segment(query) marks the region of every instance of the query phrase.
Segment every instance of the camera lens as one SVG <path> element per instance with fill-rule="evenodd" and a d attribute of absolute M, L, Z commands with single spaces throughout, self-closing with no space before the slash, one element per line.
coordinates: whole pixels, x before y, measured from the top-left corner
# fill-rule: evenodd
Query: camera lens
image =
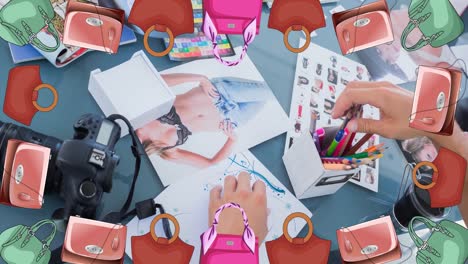
<path fill-rule="evenodd" d="M 96 187 L 95 183 L 90 181 L 85 181 L 81 183 L 80 188 L 80 194 L 86 198 L 91 198 L 95 196 L 97 190 Z"/>

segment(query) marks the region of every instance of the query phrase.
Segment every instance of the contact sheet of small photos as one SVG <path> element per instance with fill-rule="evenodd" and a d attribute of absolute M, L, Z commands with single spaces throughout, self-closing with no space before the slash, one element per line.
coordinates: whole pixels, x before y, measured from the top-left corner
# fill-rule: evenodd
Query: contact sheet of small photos
<path fill-rule="evenodd" d="M 291 126 L 287 133 L 285 149 L 285 153 L 292 146 L 294 139 L 310 131 L 311 119 L 315 115 L 317 119 L 316 128 L 334 126 L 340 126 L 343 121 L 342 119 L 332 119 L 331 114 L 337 99 L 348 83 L 352 81 L 369 81 L 371 78 L 365 66 L 336 53 L 311 43 L 308 49 L 303 52 L 298 54 L 293 89 L 292 99 L 289 117 Z M 377 160 L 370 166 L 361 166 L 361 173 L 356 175 L 351 181 L 359 185 L 376 192 L 378 191 L 378 181 L 379 161 Z M 366 105 L 364 108 L 363 118 L 379 119 L 379 112 L 376 108 Z M 374 145 L 379 144 L 379 137 L 375 134 L 360 150 L 365 150 L 369 144 Z M 352 143 L 354 144 L 360 140 L 365 134 L 357 134 Z M 300 45 L 304 44 L 305 40 L 301 38 Z"/>

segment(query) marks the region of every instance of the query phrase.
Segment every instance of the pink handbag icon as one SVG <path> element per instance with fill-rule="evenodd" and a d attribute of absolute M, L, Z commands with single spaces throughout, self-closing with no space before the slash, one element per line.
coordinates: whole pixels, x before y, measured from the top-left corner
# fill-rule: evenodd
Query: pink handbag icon
<path fill-rule="evenodd" d="M 227 264 L 233 264 L 237 263 L 248 264 L 259 264 L 258 242 L 253 231 L 249 226 L 247 216 L 243 209 L 238 204 L 232 203 L 228 203 L 223 205 L 216 211 L 212 226 L 207 231 L 201 235 L 201 240 L 202 244 L 200 258 L 200 264 L 216 264 L 220 263 Z M 242 214 L 245 228 L 242 236 L 234 235 L 217 234 L 216 227 L 218 225 L 220 213 L 227 208 L 236 208 L 240 210 Z"/>
<path fill-rule="evenodd" d="M 234 1 L 218 0 L 203 0 L 204 17 L 203 28 L 204 33 L 213 43 L 214 55 L 218 61 L 228 66 L 235 66 L 241 62 L 247 51 L 248 45 L 252 43 L 256 35 L 259 34 L 262 9 L 262 0 L 238 0 Z M 220 57 L 217 42 L 217 34 L 242 34 L 244 39 L 244 47 L 239 59 L 235 61 L 226 61 Z"/>

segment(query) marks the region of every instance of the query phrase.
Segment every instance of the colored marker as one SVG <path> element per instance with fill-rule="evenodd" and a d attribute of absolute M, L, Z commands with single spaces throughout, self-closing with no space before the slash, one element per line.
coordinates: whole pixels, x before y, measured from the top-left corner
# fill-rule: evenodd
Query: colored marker
<path fill-rule="evenodd" d="M 344 140 L 348 137 L 349 133 L 348 129 L 346 127 L 344 130 L 344 134 L 342 140 L 340 140 L 340 141 L 332 155 L 334 157 L 338 157 L 343 150 L 346 144 L 346 140 Z"/>

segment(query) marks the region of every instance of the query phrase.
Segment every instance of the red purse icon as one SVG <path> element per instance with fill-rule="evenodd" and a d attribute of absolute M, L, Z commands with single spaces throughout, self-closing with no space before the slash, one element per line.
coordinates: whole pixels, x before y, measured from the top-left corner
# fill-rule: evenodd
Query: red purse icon
<path fill-rule="evenodd" d="M 432 208 L 442 208 L 454 206 L 461 203 L 465 178 L 467 167 L 467 162 L 463 157 L 452 151 L 445 148 L 441 147 L 436 158 L 433 162 L 424 161 L 419 163 L 414 167 L 412 175 L 414 183 L 416 186 L 429 192 L 430 200 L 430 204 Z M 432 183 L 424 185 L 419 182 L 417 178 L 418 170 L 423 166 L 427 166 L 433 169 Z"/>
<path fill-rule="evenodd" d="M 147 52 L 154 56 L 162 57 L 168 54 L 172 49 L 174 45 L 174 40 L 177 36 L 194 32 L 193 10 L 192 5 L 190 0 L 136 0 L 132 7 L 130 14 L 128 18 L 128 22 L 141 28 L 145 32 L 144 39 L 144 45 Z M 170 42 L 166 50 L 162 52 L 153 51 L 148 44 L 148 40 L 150 33 L 154 30 L 165 32 L 169 35 Z"/>
<path fill-rule="evenodd" d="M 190 262 L 194 249 L 194 247 L 183 242 L 179 237 L 180 227 L 178 222 L 174 216 L 167 214 L 160 214 L 153 219 L 150 228 L 151 232 L 141 236 L 133 236 L 131 239 L 132 254 L 133 264 L 140 264 L 163 263 L 186 264 Z M 156 236 L 155 227 L 157 222 L 164 218 L 166 218 L 172 221 L 175 227 L 174 235 L 170 238 L 164 238 Z"/>
<path fill-rule="evenodd" d="M 48 112 L 54 109 L 58 102 L 58 95 L 56 89 L 50 85 L 42 82 L 40 74 L 40 67 L 37 65 L 33 65 L 29 66 L 18 66 L 10 70 L 9 74 L 3 110 L 5 114 L 16 121 L 28 126 L 30 125 L 35 114 L 39 111 L 44 112 Z M 51 91 L 54 97 L 54 99 L 51 105 L 47 107 L 40 106 L 37 102 L 40 89 L 47 89 Z"/>
<path fill-rule="evenodd" d="M 418 76 L 409 126 L 416 129 L 433 133 L 444 135 L 451 135 L 453 132 L 456 108 L 462 80 L 462 73 L 457 70 L 447 69 L 434 67 L 420 66 L 418 70 Z"/>
<path fill-rule="evenodd" d="M 311 41 L 310 33 L 319 28 L 325 27 L 326 23 L 322 7 L 319 0 L 275 0 L 271 8 L 268 26 L 270 28 L 278 30 L 283 33 L 284 37 L 283 39 L 286 46 L 291 52 L 298 53 L 302 52 L 307 49 Z M 301 30 L 304 31 L 306 38 L 306 43 L 301 48 L 294 48 L 289 44 L 288 37 L 289 33 L 294 30 L 295 31 Z"/>
<path fill-rule="evenodd" d="M 283 235 L 279 238 L 275 240 L 266 242 L 267 253 L 271 264 L 285 264 L 289 263 L 300 264 L 312 263 L 319 264 L 324 264 L 328 263 L 329 253 L 330 253 L 331 241 L 322 239 L 314 235 L 313 234 L 313 226 L 309 217 L 302 213 L 293 213 L 286 218 L 283 225 Z M 307 222 L 309 231 L 305 238 L 291 238 L 288 232 L 288 223 L 295 218 L 302 218 Z"/>

